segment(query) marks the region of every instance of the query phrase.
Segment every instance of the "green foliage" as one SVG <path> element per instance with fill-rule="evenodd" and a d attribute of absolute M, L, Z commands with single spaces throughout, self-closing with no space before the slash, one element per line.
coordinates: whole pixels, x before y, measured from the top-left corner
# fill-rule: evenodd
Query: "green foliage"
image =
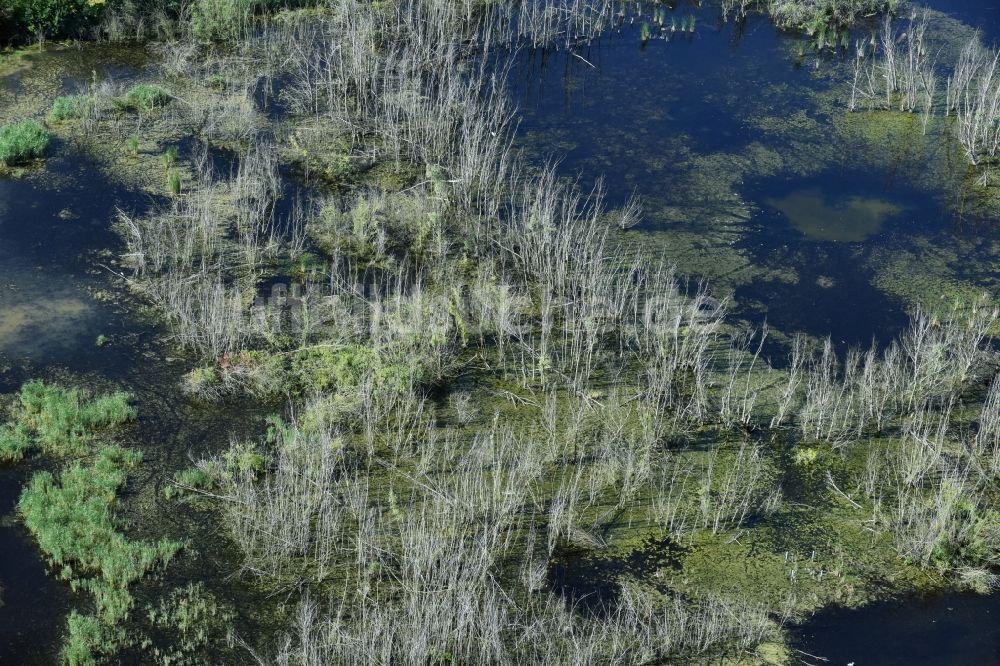
<path fill-rule="evenodd" d="M 125 102 L 130 106 L 143 110 L 150 110 L 154 108 L 165 106 L 170 100 L 172 96 L 169 91 L 161 86 L 154 84 L 137 84 L 128 91 L 125 96 Z"/>
<path fill-rule="evenodd" d="M 198 394 L 206 392 L 211 389 L 218 386 L 221 382 L 218 370 L 212 366 L 205 366 L 203 367 L 197 367 L 188 372 L 184 379 L 185 390 L 187 393 Z"/>
<path fill-rule="evenodd" d="M 373 349 L 352 345 L 343 348 L 319 347 L 305 349 L 297 352 L 292 357 L 292 370 L 305 391 L 328 391 L 356 386 L 366 370 L 372 368 L 377 361 L 377 355 Z"/>
<path fill-rule="evenodd" d="M 223 40 L 237 38 L 248 24 L 258 3 L 254 0 L 194 0 L 191 10 L 191 26 L 194 33 L 199 38 L 209 40 Z"/>
<path fill-rule="evenodd" d="M 60 96 L 54 102 L 48 116 L 49 122 L 60 122 L 74 119 L 80 117 L 83 113 L 89 101 L 88 96 L 78 95 L 71 95 L 67 96 Z"/>
<path fill-rule="evenodd" d="M 170 146 L 163 152 L 162 158 L 165 169 L 169 170 L 177 161 L 179 154 L 179 149 L 175 146 Z"/>
<path fill-rule="evenodd" d="M 167 173 L 167 189 L 170 194 L 176 196 L 180 194 L 182 188 L 181 175 L 176 171 L 172 170 Z"/>
<path fill-rule="evenodd" d="M 32 441 L 30 432 L 28 428 L 22 424 L 15 424 L 0 425 L 0 462 L 13 462 L 20 461 L 31 446 Z"/>
<path fill-rule="evenodd" d="M 11 166 L 23 163 L 30 160 L 43 157 L 50 142 L 50 136 L 46 129 L 33 119 L 26 119 L 15 123 L 0 126 L 0 165 Z"/>
<path fill-rule="evenodd" d="M 793 460 L 796 465 L 803 466 L 811 466 L 819 459 L 819 450 L 815 448 L 805 447 L 800 447 L 795 450 L 793 454 Z"/>
<path fill-rule="evenodd" d="M 105 0 L 5 0 L 9 6 L 15 25 L 26 34 L 36 38 L 59 38 L 81 33 L 87 28 L 95 24 L 106 4 Z"/>
<path fill-rule="evenodd" d="M 768 10 L 777 23 L 782 27 L 802 29 L 811 35 L 829 30 L 852 25 L 860 19 L 880 13 L 897 11 L 900 0 L 768 0 Z"/>
<path fill-rule="evenodd" d="M 94 615 L 71 613 L 68 619 L 68 637 L 63 649 L 63 660 L 68 664 L 86 665 L 99 663 L 102 657 L 114 653 L 125 641 L 125 634 L 120 625 L 128 618 L 134 606 L 134 600 L 127 588 L 155 568 L 165 566 L 181 548 L 181 544 L 167 540 L 151 543 L 130 540 L 117 529 L 113 514 L 117 493 L 125 484 L 127 472 L 141 462 L 141 453 L 114 446 L 102 448 L 90 466 L 74 463 L 60 474 L 58 479 L 49 471 L 36 472 L 18 501 L 18 512 L 52 566 L 57 568 L 74 590 L 86 590 L 94 596 L 96 610 Z"/>
<path fill-rule="evenodd" d="M 153 544 L 132 541 L 116 530 L 112 512 L 117 491 L 124 485 L 127 471 L 139 463 L 142 454 L 115 446 L 107 446 L 100 451 L 91 466 L 75 463 L 62 472 L 58 480 L 51 472 L 43 471 L 35 474 L 19 500 L 18 511 L 51 564 L 62 569 L 64 577 L 72 579 L 93 575 L 110 586 L 122 588 L 137 580 L 156 566 L 166 564 L 181 546 L 168 540 Z"/>
<path fill-rule="evenodd" d="M 96 617 L 92 615 L 83 615 L 74 610 L 70 612 L 67 623 L 67 638 L 62 650 L 62 661 L 69 666 L 93 666 L 99 663 L 100 654 L 107 650 L 112 641 L 107 627 Z"/>
<path fill-rule="evenodd" d="M 146 614 L 152 626 L 171 638 L 169 646 L 150 645 L 151 652 L 156 662 L 168 666 L 184 666 L 208 663 L 205 652 L 219 642 L 219 637 L 227 631 L 235 616 L 231 609 L 219 603 L 211 593 L 205 590 L 201 583 L 190 583 L 174 590 L 156 605 L 146 605 Z"/>
<path fill-rule="evenodd" d="M 211 472 L 199 467 L 194 467 L 177 472 L 174 476 L 174 484 L 169 485 L 164 488 L 164 495 L 168 500 L 178 495 L 182 495 L 190 489 L 203 490 L 207 490 L 213 486 L 215 479 Z"/>
<path fill-rule="evenodd" d="M 32 444 L 51 456 L 86 455 L 94 443 L 98 431 L 120 425 L 135 418 L 137 413 L 129 404 L 130 395 L 120 392 L 91 399 L 85 392 L 77 389 L 65 389 L 38 381 L 32 381 L 22 386 L 10 423 L 0 426 L 0 460 L 12 461 L 21 459 Z"/>

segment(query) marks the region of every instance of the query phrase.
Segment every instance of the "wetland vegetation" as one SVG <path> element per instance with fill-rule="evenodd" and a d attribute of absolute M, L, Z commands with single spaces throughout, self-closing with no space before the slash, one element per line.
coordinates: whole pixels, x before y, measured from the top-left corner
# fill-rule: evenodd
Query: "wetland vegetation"
<path fill-rule="evenodd" d="M 998 56 L 979 33 L 939 9 L 879 0 L 720 2 L 391 0 L 194 0 L 18 0 L 0 11 L 11 49 L 0 62 L 0 206 L 0 281 L 37 303 L 0 300 L 0 461 L 10 517 L 0 530 L 59 582 L 52 599 L 27 599 L 3 576 L 0 614 L 49 603 L 54 649 L 34 651 L 7 637 L 0 656 L 20 663 L 281 664 L 813 664 L 815 618 L 931 596 L 994 599 L 1000 564 L 1000 251 L 995 165 L 1000 145 Z M 72 301 L 78 340 L 64 353 L 42 345 L 45 313 Z M 24 275 L 32 264 L 59 276 L 49 288 Z M 936 652 L 941 663 L 962 663 L 962 651 Z"/>

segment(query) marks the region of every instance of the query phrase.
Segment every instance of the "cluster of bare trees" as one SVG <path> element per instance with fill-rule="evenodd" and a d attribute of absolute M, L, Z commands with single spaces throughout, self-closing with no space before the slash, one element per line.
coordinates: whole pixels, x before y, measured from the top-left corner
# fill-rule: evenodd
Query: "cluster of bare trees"
<path fill-rule="evenodd" d="M 938 54 L 931 48 L 927 35 L 929 15 L 926 11 L 921 14 L 913 14 L 903 28 L 895 28 L 890 17 L 886 18 L 876 40 L 869 44 L 858 41 L 849 109 L 890 109 L 922 113 L 925 131 L 931 117 L 936 113 L 954 117 L 954 132 L 964 149 L 967 159 L 974 165 L 995 160 L 1000 150 L 1000 75 L 997 68 L 1000 57 L 995 49 L 983 47 L 979 33 L 975 34 L 963 49 L 947 77 L 947 83 L 942 100 L 939 82 Z"/>
<path fill-rule="evenodd" d="M 780 430 L 842 450 L 860 440 L 887 440 L 857 486 L 879 527 L 895 537 L 902 554 L 927 565 L 940 545 L 970 542 L 978 529 L 963 507 L 981 505 L 976 483 L 1000 467 L 996 381 L 962 466 L 945 468 L 958 444 L 946 425 L 951 407 L 986 377 L 989 356 L 984 344 L 997 313 L 981 307 L 940 319 L 917 313 L 909 332 L 886 350 L 851 351 L 842 360 L 830 342 L 817 351 L 797 339 L 786 368 L 778 372 L 764 358 L 766 329 L 735 336 L 726 324 L 726 302 L 679 280 L 665 263 L 618 242 L 609 232 L 632 224 L 637 207 L 606 211 L 600 185 L 589 190 L 560 177 L 556 165 L 530 166 L 513 150 L 513 111 L 504 87 L 506 57 L 519 39 L 535 46 L 588 39 L 616 16 L 613 2 L 528 2 L 515 16 L 510 8 L 437 0 L 407 0 L 387 6 L 346 0 L 252 30 L 230 53 L 207 55 L 179 44 L 164 50 L 169 71 L 233 80 L 216 102 L 193 101 L 170 119 L 240 151 L 237 169 L 226 177 L 193 159 L 183 193 L 148 217 L 119 216 L 131 285 L 164 312 L 179 342 L 241 387 L 294 395 L 289 417 L 268 441 L 238 443 L 203 464 L 226 531 L 243 556 L 245 570 L 267 584 L 305 590 L 296 625 L 268 663 L 645 663 L 745 649 L 765 639 L 776 625 L 766 609 L 735 599 L 657 599 L 639 586 L 623 585 L 618 604 L 593 617 L 572 608 L 546 585 L 548 559 L 569 547 L 598 551 L 634 520 L 659 526 L 680 542 L 698 531 L 717 535 L 781 508 L 776 459 L 760 434 Z M 879 99 L 914 110 L 932 90 L 921 27 L 863 85 L 879 80 Z M 292 160 L 308 178 L 338 179 L 338 190 L 292 206 L 285 218 L 275 213 L 286 190 L 277 164 Z M 262 279 L 293 267 L 309 273 L 292 309 L 251 307 Z M 440 408 L 426 394 L 461 373 L 476 380 Z M 254 104 L 255 90 L 289 110 L 290 122 L 270 123 Z M 396 188 L 365 175 L 378 168 L 412 176 Z M 322 263 L 296 264 L 307 248 L 324 254 Z M 687 446 L 695 433 L 712 433 L 703 451 Z M 272 377 L 251 370 L 264 357 Z M 882 40 L 898 42 L 887 26 Z"/>

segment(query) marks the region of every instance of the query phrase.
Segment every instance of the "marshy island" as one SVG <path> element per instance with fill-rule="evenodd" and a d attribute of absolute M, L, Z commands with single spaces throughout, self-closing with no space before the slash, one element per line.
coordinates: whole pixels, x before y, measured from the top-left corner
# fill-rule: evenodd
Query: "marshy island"
<path fill-rule="evenodd" d="M 0 23 L 0 663 L 31 665 L 531 666 L 1000 664 L 1000 228 L 1000 13 L 982 0 L 4 0 Z"/>

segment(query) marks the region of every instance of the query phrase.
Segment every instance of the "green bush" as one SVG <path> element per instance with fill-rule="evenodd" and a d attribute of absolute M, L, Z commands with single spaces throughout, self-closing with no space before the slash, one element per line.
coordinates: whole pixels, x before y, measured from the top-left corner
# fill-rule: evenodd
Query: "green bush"
<path fill-rule="evenodd" d="M 37 121 L 30 119 L 26 119 L 16 123 L 0 126 L 0 164 L 10 166 L 22 163 L 32 159 L 43 157 L 50 141 L 49 133 Z"/>
<path fill-rule="evenodd" d="M 29 35 L 35 38 L 59 38 L 82 33 L 88 28 L 96 24 L 106 6 L 106 0 L 4 0 L 10 3 L 9 8 L 15 27 L 15 32 L 20 31 L 25 36 Z"/>
<path fill-rule="evenodd" d="M 75 119 L 82 115 L 86 107 L 89 97 L 81 95 L 59 96 L 54 102 L 48 117 L 49 122 L 58 122 Z"/>
<path fill-rule="evenodd" d="M 127 104 L 133 107 L 146 110 L 164 106 L 171 100 L 171 94 L 166 89 L 158 85 L 152 84 L 138 84 L 130 89 L 125 96 L 125 100 Z"/>

